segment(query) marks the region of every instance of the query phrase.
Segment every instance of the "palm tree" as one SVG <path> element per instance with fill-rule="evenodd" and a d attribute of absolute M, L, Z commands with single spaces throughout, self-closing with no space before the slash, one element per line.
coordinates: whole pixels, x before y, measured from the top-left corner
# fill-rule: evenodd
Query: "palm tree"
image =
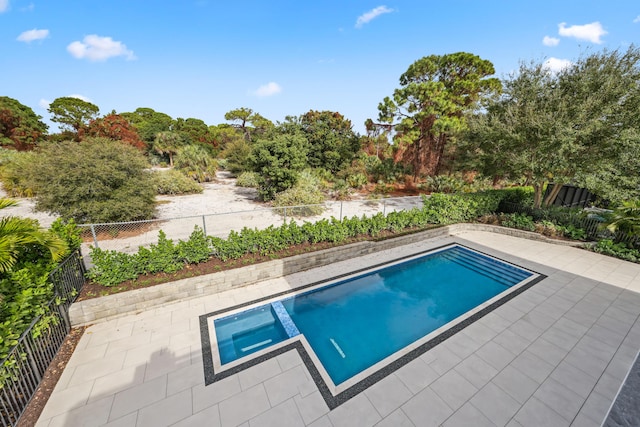
<path fill-rule="evenodd" d="M 53 260 L 57 261 L 66 253 L 67 249 L 66 243 L 56 235 L 40 228 L 36 220 L 11 216 L 0 218 L 0 273 L 8 272 L 15 265 L 22 250 L 31 245 L 39 246 L 49 251 Z M 0 210 L 18 204 L 15 200 L 4 198 L 0 198 Z"/>
<path fill-rule="evenodd" d="M 640 200 L 624 201 L 621 206 L 614 210 L 614 211 L 607 223 L 607 229 L 613 232 L 619 231 L 628 234 L 640 235 Z"/>
<path fill-rule="evenodd" d="M 179 149 L 181 147 L 185 145 L 185 141 L 181 134 L 171 131 L 164 131 L 156 134 L 156 137 L 153 144 L 153 149 L 157 152 L 161 154 L 168 154 L 171 168 L 173 166 L 173 156 Z"/>

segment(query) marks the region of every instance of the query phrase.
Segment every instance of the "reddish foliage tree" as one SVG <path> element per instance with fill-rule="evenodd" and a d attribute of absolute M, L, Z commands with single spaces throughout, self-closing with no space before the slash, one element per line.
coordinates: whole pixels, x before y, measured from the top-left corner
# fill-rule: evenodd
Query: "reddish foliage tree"
<path fill-rule="evenodd" d="M 120 141 L 141 150 L 146 149 L 146 143 L 140 137 L 136 129 L 130 124 L 128 120 L 117 114 L 113 113 L 91 121 L 86 127 L 79 130 L 79 136 L 82 141 L 87 137 L 102 137 Z"/>

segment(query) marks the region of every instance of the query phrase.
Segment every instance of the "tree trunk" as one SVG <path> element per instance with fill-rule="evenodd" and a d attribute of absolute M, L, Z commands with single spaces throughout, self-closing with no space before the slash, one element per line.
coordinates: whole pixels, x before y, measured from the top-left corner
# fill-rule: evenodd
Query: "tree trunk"
<path fill-rule="evenodd" d="M 542 197 L 542 193 L 543 183 L 535 183 L 533 184 L 534 190 L 534 208 L 539 208 L 541 207 Z"/>
<path fill-rule="evenodd" d="M 548 207 L 550 204 L 554 202 L 561 189 L 564 185 L 556 183 L 545 199 L 543 203 L 543 207 Z"/>

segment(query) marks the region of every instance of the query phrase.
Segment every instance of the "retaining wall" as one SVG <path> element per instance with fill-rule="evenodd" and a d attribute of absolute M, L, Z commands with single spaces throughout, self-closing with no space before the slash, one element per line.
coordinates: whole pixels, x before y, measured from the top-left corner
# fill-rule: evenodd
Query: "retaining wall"
<path fill-rule="evenodd" d="M 433 238 L 453 235 L 466 231 L 482 231 L 491 232 L 529 239 L 576 246 L 580 243 L 550 239 L 537 233 L 485 224 L 456 224 L 380 241 L 366 241 L 308 253 L 219 272 L 180 280 L 155 286 L 77 302 L 70 307 L 69 316 L 72 327 L 103 321 L 157 307 L 171 302 L 215 294 L 233 288 L 245 286 L 264 280 L 275 278 L 330 264 L 336 262 Z"/>

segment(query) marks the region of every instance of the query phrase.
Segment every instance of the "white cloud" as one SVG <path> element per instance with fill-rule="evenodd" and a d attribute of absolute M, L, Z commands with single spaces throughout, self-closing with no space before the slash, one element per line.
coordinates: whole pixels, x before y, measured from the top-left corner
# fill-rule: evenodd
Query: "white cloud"
<path fill-rule="evenodd" d="M 368 23 L 380 15 L 393 12 L 394 10 L 387 7 L 383 5 L 375 8 L 365 13 L 358 17 L 355 26 L 357 28 L 361 28 L 364 24 Z"/>
<path fill-rule="evenodd" d="M 574 25 L 567 28 L 564 22 L 559 24 L 559 35 L 566 37 L 572 37 L 581 40 L 589 41 L 593 43 L 600 44 L 602 43 L 601 37 L 609 33 L 604 29 L 598 21 L 592 23 L 583 25 Z"/>
<path fill-rule="evenodd" d="M 86 102 L 92 103 L 92 100 L 89 98 L 85 96 L 78 94 L 70 94 L 72 95 L 68 95 L 68 97 L 75 98 L 79 99 Z"/>
<path fill-rule="evenodd" d="M 640 23 L 640 15 L 638 15 L 633 21 L 633 23 Z"/>
<path fill-rule="evenodd" d="M 560 40 L 560 39 L 548 36 L 545 36 L 543 39 L 543 44 L 546 46 L 556 46 L 559 44 Z"/>
<path fill-rule="evenodd" d="M 566 68 L 572 65 L 572 61 L 565 59 L 560 59 L 552 57 L 543 62 L 543 67 L 554 73 L 561 71 Z"/>
<path fill-rule="evenodd" d="M 51 102 L 52 101 L 50 101 L 46 99 L 42 98 L 41 100 L 40 98 L 39 104 L 38 102 L 39 107 L 45 110 L 47 110 L 48 109 Z"/>
<path fill-rule="evenodd" d="M 123 56 L 128 60 L 132 60 L 137 59 L 132 51 L 127 49 L 126 45 L 119 41 L 115 41 L 110 37 L 103 37 L 95 35 L 89 35 L 84 37 L 83 42 L 75 41 L 68 45 L 67 49 L 70 54 L 76 58 L 81 59 L 87 59 L 91 61 L 104 61 L 112 57 Z"/>
<path fill-rule="evenodd" d="M 47 38 L 49 35 L 49 29 L 32 29 L 34 30 L 29 30 L 22 33 L 17 37 L 18 41 L 29 43 L 35 40 L 41 40 Z"/>
<path fill-rule="evenodd" d="M 256 90 L 250 93 L 255 96 L 262 97 L 266 97 L 274 95 L 279 93 L 282 91 L 282 87 L 278 84 L 274 82 L 269 82 L 268 84 L 262 85 Z"/>
<path fill-rule="evenodd" d="M 9 6 L 9 0 L 0 0 L 0 13 L 4 12 L 4 11 L 8 10 Z"/>

